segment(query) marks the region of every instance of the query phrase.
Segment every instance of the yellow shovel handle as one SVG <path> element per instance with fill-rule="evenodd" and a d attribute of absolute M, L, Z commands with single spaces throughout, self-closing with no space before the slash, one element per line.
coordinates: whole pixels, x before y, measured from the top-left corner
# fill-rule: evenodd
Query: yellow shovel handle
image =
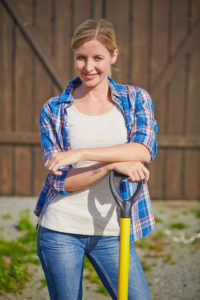
<path fill-rule="evenodd" d="M 119 259 L 119 263 L 118 284 L 118 300 L 127 300 L 128 298 L 128 283 L 129 263 L 129 256 L 130 236 L 130 227 L 131 219 L 129 218 L 120 218 L 120 244 Z"/>

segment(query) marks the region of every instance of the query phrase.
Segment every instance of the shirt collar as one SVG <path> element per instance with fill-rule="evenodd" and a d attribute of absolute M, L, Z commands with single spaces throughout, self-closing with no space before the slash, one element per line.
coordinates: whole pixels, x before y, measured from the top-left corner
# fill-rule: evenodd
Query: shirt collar
<path fill-rule="evenodd" d="M 69 82 L 68 86 L 66 88 L 62 93 L 60 96 L 59 101 L 59 103 L 66 103 L 69 105 L 73 103 L 73 95 L 72 93 L 74 88 L 75 88 L 81 85 L 82 82 L 80 78 L 78 77 L 76 77 L 76 78 Z M 118 103 L 121 107 L 122 105 L 122 101 L 121 96 L 122 96 L 119 90 L 118 86 L 115 82 L 111 77 L 108 77 L 108 81 L 111 92 L 111 96 L 113 101 Z"/>
<path fill-rule="evenodd" d="M 114 80 L 110 77 L 108 77 L 108 80 L 111 93 L 111 97 L 113 101 L 119 105 L 123 112 L 123 106 L 122 95 L 119 89 L 118 84 L 116 84 Z"/>

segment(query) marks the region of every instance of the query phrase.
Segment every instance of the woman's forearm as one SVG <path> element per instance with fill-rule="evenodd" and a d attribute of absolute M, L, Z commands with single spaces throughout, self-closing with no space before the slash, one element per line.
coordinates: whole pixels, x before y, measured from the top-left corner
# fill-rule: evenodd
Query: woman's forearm
<path fill-rule="evenodd" d="M 92 148 L 88 148 L 72 150 L 64 152 L 59 152 L 53 153 L 47 161 L 46 160 L 45 166 L 49 173 L 56 175 L 62 175 L 62 171 L 58 169 L 67 165 L 71 165 L 76 163 L 80 161 L 95 161 L 107 163 L 112 163 L 130 161 L 138 161 L 144 163 L 148 163 L 150 160 L 150 153 L 148 149 L 142 144 L 136 143 L 129 143 L 125 144 L 122 144 L 114 146 L 106 147 Z"/>
<path fill-rule="evenodd" d="M 150 153 L 148 149 L 142 144 L 136 143 L 125 143 L 127 144 L 122 144 L 114 146 L 98 148 L 88 148 L 82 149 L 82 160 L 89 160 L 103 162 L 111 163 L 112 162 L 135 161 L 139 161 L 145 163 L 151 162 L 150 161 Z"/>
<path fill-rule="evenodd" d="M 147 168 L 140 162 L 134 161 L 126 161 L 128 162 L 105 163 L 97 163 L 89 167 L 79 168 L 74 168 L 69 171 L 66 178 L 65 183 L 65 189 L 70 192 L 77 191 L 85 188 L 96 182 L 102 178 L 110 172 L 108 171 L 114 170 L 128 177 L 131 182 L 144 180 L 145 184 L 149 178 L 149 172 Z"/>
<path fill-rule="evenodd" d="M 108 174 L 108 173 L 111 169 L 107 163 L 96 163 L 91 166 L 87 167 L 79 168 L 74 168 L 69 171 L 65 180 L 65 189 L 70 192 L 75 191 L 77 191 L 83 189 L 96 182 Z"/>

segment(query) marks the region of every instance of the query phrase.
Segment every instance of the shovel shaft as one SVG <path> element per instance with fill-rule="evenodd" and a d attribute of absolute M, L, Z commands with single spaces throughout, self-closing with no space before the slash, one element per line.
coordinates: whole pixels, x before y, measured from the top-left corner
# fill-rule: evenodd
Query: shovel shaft
<path fill-rule="evenodd" d="M 129 256 L 130 236 L 130 225 L 131 219 L 129 218 L 120 218 L 120 243 L 119 264 L 118 285 L 118 300 L 127 300 L 128 298 L 128 283 L 129 263 Z"/>

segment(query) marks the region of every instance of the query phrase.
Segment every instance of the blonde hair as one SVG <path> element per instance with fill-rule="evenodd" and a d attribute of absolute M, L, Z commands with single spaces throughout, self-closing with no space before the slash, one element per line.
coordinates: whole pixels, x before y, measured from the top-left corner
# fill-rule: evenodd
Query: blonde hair
<path fill-rule="evenodd" d="M 71 42 L 71 46 L 73 50 L 75 50 L 84 43 L 93 39 L 95 39 L 102 43 L 112 55 L 114 52 L 118 47 L 117 48 L 116 35 L 113 26 L 111 23 L 104 19 L 95 20 L 93 19 L 89 19 L 84 22 L 77 27 L 72 38 Z"/>

